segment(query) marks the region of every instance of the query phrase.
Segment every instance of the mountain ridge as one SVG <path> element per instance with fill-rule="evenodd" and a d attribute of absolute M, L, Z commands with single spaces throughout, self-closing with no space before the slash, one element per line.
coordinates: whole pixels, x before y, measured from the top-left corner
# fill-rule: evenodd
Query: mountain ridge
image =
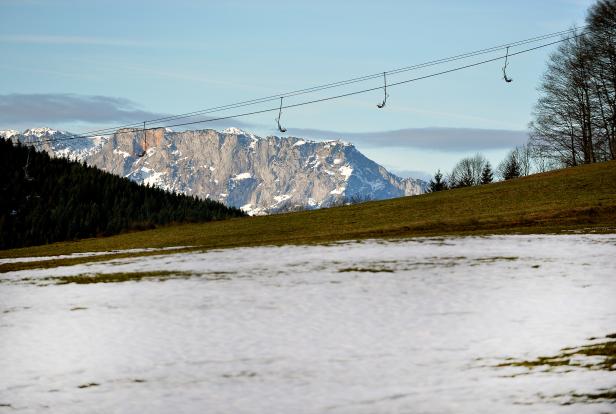
<path fill-rule="evenodd" d="M 175 132 L 168 129 L 160 128 L 143 131 L 139 129 L 121 129 L 112 135 L 89 138 L 74 138 L 71 133 L 45 128 L 31 128 L 20 133 L 14 130 L 0 131 L 0 136 L 45 150 L 51 155 L 77 160 L 140 183 L 159 187 L 169 191 L 222 201 L 226 205 L 241 208 L 253 216 L 297 209 L 312 209 L 337 205 L 349 200 L 383 199 L 422 194 L 426 189 L 426 183 L 421 180 L 398 177 L 365 156 L 350 143 L 342 141 L 315 141 L 297 137 L 258 136 L 237 128 L 228 128 L 220 132 L 210 129 Z"/>

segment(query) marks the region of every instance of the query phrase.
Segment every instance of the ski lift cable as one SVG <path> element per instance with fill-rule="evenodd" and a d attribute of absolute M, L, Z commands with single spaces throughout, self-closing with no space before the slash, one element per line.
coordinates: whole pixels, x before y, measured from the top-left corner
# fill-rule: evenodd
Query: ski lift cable
<path fill-rule="evenodd" d="M 174 127 L 208 123 L 217 121 L 254 115 L 313 104 L 342 98 L 361 94 L 383 89 L 383 86 L 378 86 L 336 95 L 302 102 L 293 104 L 288 104 L 273 108 L 269 108 L 236 114 L 192 121 L 146 128 L 146 130 L 152 130 L 160 128 L 170 128 Z M 431 78 L 490 63 L 502 60 L 506 56 L 502 55 L 497 57 L 488 59 L 481 61 L 418 77 L 395 82 L 388 85 L 389 88 L 414 82 Z M 573 36 L 561 39 L 512 53 L 509 53 L 509 57 L 515 56 L 527 53 L 567 41 L 581 36 L 585 33 L 581 33 Z M 40 142 L 52 142 L 83 138 L 92 138 L 97 135 L 75 135 L 70 137 L 60 138 L 50 138 Z"/>
<path fill-rule="evenodd" d="M 435 73 L 391 83 L 387 86 L 391 87 L 398 86 L 447 74 L 482 65 L 502 60 L 505 56 L 498 57 L 489 59 Z M 281 109 L 293 108 L 347 97 L 366 93 L 382 89 L 382 86 L 379 86 L 323 98 L 282 106 Z M 167 125 L 167 128 L 205 123 L 258 114 L 279 110 L 281 108 L 270 108 L 261 110 L 214 118 L 210 118 L 203 120 Z M 556 44 L 573 38 L 568 38 L 545 44 L 513 53 L 510 53 L 509 56 L 516 56 Z"/>
<path fill-rule="evenodd" d="M 316 86 L 278 94 L 220 106 L 217 106 L 187 113 L 146 120 L 147 124 L 172 120 L 192 117 L 209 113 L 222 111 L 277 100 L 281 97 L 291 97 L 338 87 L 374 79 L 383 75 L 383 71 L 378 73 L 362 76 Z M 384 71 L 388 74 L 391 75 L 424 68 L 490 53 L 503 49 L 505 47 L 517 47 L 572 33 L 577 29 L 568 29 L 522 40 L 465 53 L 426 62 L 410 66 Z M 103 134 L 109 132 L 114 132 L 119 129 L 135 127 L 141 125 L 141 122 L 95 130 L 88 131 L 77 135 L 82 136 L 89 136 L 93 134 Z M 579 30 L 583 30 L 588 26 L 584 26 Z"/>

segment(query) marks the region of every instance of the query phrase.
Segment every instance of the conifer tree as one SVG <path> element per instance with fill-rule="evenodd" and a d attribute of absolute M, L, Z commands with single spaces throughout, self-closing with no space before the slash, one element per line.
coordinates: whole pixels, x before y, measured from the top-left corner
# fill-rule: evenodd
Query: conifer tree
<path fill-rule="evenodd" d="M 488 184 L 492 182 L 493 182 L 493 173 L 491 169 L 491 166 L 489 162 L 486 162 L 486 163 L 483 169 L 481 179 L 481 184 Z"/>
<path fill-rule="evenodd" d="M 45 152 L 38 152 L 19 144 L 13 145 L 11 141 L 0 139 L 0 175 L 2 182 L 0 189 L 0 249 L 33 245 L 80 238 L 115 234 L 123 231 L 145 229 L 173 222 L 200 222 L 246 215 L 241 210 L 227 207 L 212 200 L 201 200 L 193 197 L 169 193 L 159 188 L 148 188 L 122 177 L 115 176 L 93 167 L 59 158 L 51 159 Z"/>
<path fill-rule="evenodd" d="M 443 174 L 438 170 L 434 177 L 434 179 L 430 181 L 428 189 L 429 192 L 435 192 L 444 190 L 448 189 L 446 181 L 443 178 Z"/>

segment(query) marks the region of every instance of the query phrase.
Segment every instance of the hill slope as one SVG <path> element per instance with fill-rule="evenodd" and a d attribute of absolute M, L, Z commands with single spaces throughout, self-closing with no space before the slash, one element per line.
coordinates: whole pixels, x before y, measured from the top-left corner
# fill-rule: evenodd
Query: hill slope
<path fill-rule="evenodd" d="M 145 229 L 173 222 L 200 222 L 244 215 L 240 210 L 228 208 L 218 202 L 199 200 L 193 197 L 171 194 L 159 189 L 144 187 L 128 180 L 81 164 L 63 159 L 52 159 L 45 153 L 36 152 L 27 147 L 15 146 L 9 141 L 0 138 L 0 248 L 16 247 L 103 235 L 112 235 L 126 230 Z"/>
<path fill-rule="evenodd" d="M 0 252 L 0 257 L 16 257 L 26 255 L 47 255 L 77 252 L 146 247 L 191 246 L 196 249 L 279 244 L 297 244 L 368 238 L 383 238 L 464 234 L 552 232 L 557 231 L 583 229 L 616 232 L 616 161 L 605 163 L 581 166 L 478 187 L 465 188 L 430 194 L 321 210 L 231 220 L 202 224 L 176 226 L 122 235 L 43 247 Z M 45 262 L 33 265 L 23 264 L 0 264 L 0 271 L 18 268 L 45 266 Z M 60 263 L 75 263 L 78 259 L 70 259 Z"/>

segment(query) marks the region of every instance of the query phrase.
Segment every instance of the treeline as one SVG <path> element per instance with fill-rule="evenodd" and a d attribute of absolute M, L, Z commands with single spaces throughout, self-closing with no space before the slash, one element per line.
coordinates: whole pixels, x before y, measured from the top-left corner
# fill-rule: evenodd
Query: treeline
<path fill-rule="evenodd" d="M 429 185 L 429 190 L 434 191 L 485 184 L 498 180 L 506 180 L 539 172 L 591 163 L 616 160 L 616 0 L 600 0 L 589 9 L 584 30 L 566 38 L 549 58 L 547 68 L 539 88 L 540 97 L 533 111 L 532 121 L 529 125 L 530 137 L 527 143 L 512 150 L 494 171 L 486 158 L 480 154 L 460 160 L 449 174 L 443 174 L 439 169 Z"/>
<path fill-rule="evenodd" d="M 211 200 L 201 200 L 194 197 L 169 193 L 161 189 L 147 187 L 87 165 L 58 158 L 51 158 L 47 154 L 0 138 L 0 169 L 1 173 L 0 204 L 0 248 L 5 249 L 88 237 L 113 235 L 124 231 L 147 229 L 170 223 L 200 222 L 244 216 L 242 211 Z"/>
<path fill-rule="evenodd" d="M 533 119 L 530 125 L 531 135 L 529 145 L 536 162 L 543 164 L 544 169 L 556 167 L 577 165 L 616 159 L 616 0 L 600 0 L 590 8 L 586 19 L 587 27 L 577 32 L 577 36 L 569 36 L 550 57 L 547 69 L 539 89 L 541 96 L 534 110 Z"/>
<path fill-rule="evenodd" d="M 527 146 L 523 146 L 510 151 L 494 171 L 490 162 L 483 155 L 479 153 L 471 157 L 464 158 L 455 165 L 451 172 L 445 175 L 439 169 L 428 185 L 428 191 L 433 192 L 456 188 L 460 188 L 486 184 L 488 184 L 496 180 L 508 180 L 522 176 L 527 175 L 531 172 L 531 165 Z"/>

